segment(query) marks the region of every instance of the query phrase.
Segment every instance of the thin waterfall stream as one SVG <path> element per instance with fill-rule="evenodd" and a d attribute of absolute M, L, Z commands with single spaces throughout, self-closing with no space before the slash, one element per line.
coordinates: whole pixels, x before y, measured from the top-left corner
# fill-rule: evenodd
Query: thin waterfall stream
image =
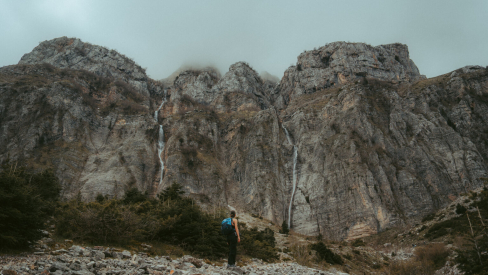
<path fill-rule="evenodd" d="M 284 130 L 288 141 L 293 147 L 293 172 L 292 185 L 293 187 L 291 196 L 290 201 L 288 215 L 288 228 L 291 228 L 291 215 L 293 202 L 296 189 L 297 181 L 296 167 L 297 163 L 297 159 L 298 153 L 297 148 L 292 142 L 289 133 L 284 125 L 282 123 L 282 127 Z"/>
<path fill-rule="evenodd" d="M 164 138 L 164 132 L 162 124 L 160 124 L 159 127 L 158 146 L 158 156 L 160 161 L 161 169 L 161 173 L 160 178 L 159 185 L 161 185 L 163 177 L 164 167 L 164 163 L 162 157 L 162 153 L 164 150 L 165 145 Z M 156 121 L 157 122 L 158 122 L 158 118 L 159 112 L 163 106 L 166 101 L 166 91 L 165 89 L 163 100 L 157 111 L 155 111 L 154 117 Z"/>

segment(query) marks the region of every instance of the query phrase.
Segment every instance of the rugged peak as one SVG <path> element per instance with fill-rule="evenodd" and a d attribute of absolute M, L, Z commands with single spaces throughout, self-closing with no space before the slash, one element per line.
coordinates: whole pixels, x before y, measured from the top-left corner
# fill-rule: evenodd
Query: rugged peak
<path fill-rule="evenodd" d="M 216 97 L 214 104 L 218 106 L 233 106 L 231 110 L 238 109 L 244 105 L 250 108 L 265 109 L 269 107 L 269 97 L 267 93 L 265 84 L 257 72 L 244 62 L 237 62 L 229 67 L 229 70 L 212 89 L 215 93 Z M 233 102 L 223 102 L 232 97 L 240 98 L 237 100 L 230 100 Z"/>
<path fill-rule="evenodd" d="M 481 66 L 475 65 L 467 65 L 469 66 L 465 66 L 456 70 L 451 73 L 451 77 L 454 77 L 459 75 L 460 74 L 467 74 L 480 71 L 488 71 L 488 66 L 485 68 Z"/>
<path fill-rule="evenodd" d="M 175 78 L 174 83 L 177 86 L 177 82 L 181 82 L 181 80 L 186 79 L 190 77 L 197 77 L 207 75 L 213 79 L 217 80 L 221 78 L 221 74 L 220 73 L 216 68 L 210 67 L 204 67 L 206 68 L 198 69 L 187 69 L 180 72 L 178 74 Z"/>
<path fill-rule="evenodd" d="M 248 74 L 258 75 L 256 71 L 252 68 L 250 66 L 248 63 L 241 61 L 240 61 L 233 64 L 229 67 L 229 72 L 245 72 Z"/>
<path fill-rule="evenodd" d="M 218 82 L 221 77 L 220 72 L 216 69 L 211 67 L 207 67 L 202 69 L 190 69 L 183 71 L 178 74 L 174 80 L 173 85 L 175 90 L 172 94 L 171 99 L 176 100 L 185 95 L 189 96 L 197 101 L 201 103 L 209 104 L 214 98 L 214 94 L 211 91 L 212 87 Z"/>
<path fill-rule="evenodd" d="M 275 98 L 276 106 L 281 109 L 293 98 L 302 94 L 309 94 L 322 89 L 336 85 L 350 82 L 359 78 L 368 77 L 384 81 L 399 82 L 412 82 L 426 78 L 418 72 L 420 71 L 409 57 L 408 46 L 399 43 L 384 45 L 380 45 L 375 47 L 362 43 L 335 42 L 311 51 L 306 51 L 299 55 L 296 66 L 292 66 L 286 70 L 278 88 L 277 98 Z"/>
<path fill-rule="evenodd" d="M 393 81 L 412 82 L 424 78 L 419 72 L 418 68 L 409 57 L 408 46 L 398 43 L 384 45 L 380 45 L 375 47 L 362 43 L 335 42 L 326 45 L 316 50 L 307 51 L 299 55 L 297 65 L 297 70 L 315 69 L 327 69 L 330 73 L 330 82 L 341 84 L 357 78 L 366 76 L 375 78 L 386 81 Z"/>
<path fill-rule="evenodd" d="M 132 60 L 114 50 L 110 50 L 104 47 L 82 42 L 79 38 L 73 38 L 62 37 L 42 42 L 29 53 L 25 54 L 18 63 L 21 64 L 36 64 L 47 63 L 55 66 L 59 68 L 82 69 L 107 77 L 114 77 L 129 80 L 144 81 L 148 79 L 144 69 L 139 66 Z"/>
<path fill-rule="evenodd" d="M 238 62 L 229 66 L 229 70 L 224 76 L 218 84 L 216 88 L 223 91 L 237 92 L 241 92 L 251 94 L 257 92 L 261 87 L 263 83 L 257 72 L 253 69 L 245 62 Z"/>

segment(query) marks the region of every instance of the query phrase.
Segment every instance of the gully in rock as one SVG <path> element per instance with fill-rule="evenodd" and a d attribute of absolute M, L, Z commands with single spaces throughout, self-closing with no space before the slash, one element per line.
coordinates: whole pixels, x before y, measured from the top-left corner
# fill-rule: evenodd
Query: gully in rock
<path fill-rule="evenodd" d="M 162 157 L 162 153 L 164 150 L 165 145 L 164 138 L 164 132 L 162 124 L 160 124 L 159 127 L 158 147 L 158 156 L 160 161 L 161 169 L 161 173 L 160 177 L 159 186 L 162 182 L 164 169 L 164 163 Z M 165 89 L 163 100 L 160 106 L 156 112 L 155 110 L 155 114 L 154 116 L 156 121 L 158 122 L 158 114 L 161 109 L 166 101 L 166 91 Z"/>
<path fill-rule="evenodd" d="M 282 127 L 284 130 L 288 141 L 293 147 L 293 170 L 292 187 L 293 185 L 290 201 L 288 215 L 288 228 L 291 228 L 291 215 L 293 202 L 296 189 L 297 181 L 297 174 L 296 170 L 297 160 L 298 153 L 297 148 L 292 142 L 289 133 L 283 124 L 282 123 Z"/>

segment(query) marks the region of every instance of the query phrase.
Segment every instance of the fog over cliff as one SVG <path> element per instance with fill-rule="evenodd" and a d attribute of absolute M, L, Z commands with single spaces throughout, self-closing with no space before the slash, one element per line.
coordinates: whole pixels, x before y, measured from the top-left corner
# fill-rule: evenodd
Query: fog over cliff
<path fill-rule="evenodd" d="M 488 69 L 482 66 L 465 66 L 433 78 L 425 78 L 411 57 L 408 46 L 399 43 L 376 45 L 338 41 L 317 46 L 299 54 L 294 64 L 288 67 L 278 83 L 264 73 L 260 74 L 248 62 L 238 61 L 222 72 L 212 67 L 186 68 L 175 74 L 174 79 L 162 82 L 152 79 L 140 65 L 122 53 L 75 38 L 60 37 L 42 42 L 13 65 L 0 67 L 0 161 L 10 159 L 24 163 L 34 169 L 52 169 L 62 184 L 62 196 L 66 199 L 80 196 L 85 200 L 93 200 L 98 194 L 119 197 L 133 187 L 154 196 L 175 182 L 181 183 L 186 195 L 205 208 L 230 205 L 239 211 L 262 216 L 278 224 L 285 221 L 297 232 L 308 235 L 322 235 L 330 239 L 354 239 L 378 233 L 394 226 L 411 223 L 453 201 L 462 193 L 482 186 L 482 178 L 487 176 L 488 142 Z"/>
<path fill-rule="evenodd" d="M 266 71 L 281 78 L 288 67 L 296 62 L 296 56 L 302 52 L 336 41 L 364 42 L 373 45 L 401 43 L 409 45 L 411 55 L 422 73 L 431 78 L 469 64 L 488 65 L 488 32 L 486 32 L 488 5 L 487 1 L 413 1 L 395 2 L 384 0 L 366 1 L 243 1 L 239 2 L 219 1 L 147 1 L 137 2 L 124 0 L 116 1 L 73 0 L 67 1 L 49 0 L 29 1 L 0 1 L 0 34 L 2 41 L 0 48 L 0 66 L 16 64 L 19 57 L 28 52 L 42 41 L 63 36 L 74 37 L 116 50 L 136 60 L 153 79 L 165 79 L 184 64 L 196 64 L 213 65 L 224 74 L 232 64 L 241 61 L 249 62 L 258 72 Z"/>

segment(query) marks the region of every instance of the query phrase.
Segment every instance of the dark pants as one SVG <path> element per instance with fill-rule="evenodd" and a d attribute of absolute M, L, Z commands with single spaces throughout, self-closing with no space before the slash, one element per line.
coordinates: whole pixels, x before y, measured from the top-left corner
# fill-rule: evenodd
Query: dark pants
<path fill-rule="evenodd" d="M 236 251 L 237 241 L 237 237 L 235 233 L 233 233 L 227 236 L 227 241 L 229 245 L 229 249 L 228 264 L 231 265 L 235 265 L 236 259 Z"/>

